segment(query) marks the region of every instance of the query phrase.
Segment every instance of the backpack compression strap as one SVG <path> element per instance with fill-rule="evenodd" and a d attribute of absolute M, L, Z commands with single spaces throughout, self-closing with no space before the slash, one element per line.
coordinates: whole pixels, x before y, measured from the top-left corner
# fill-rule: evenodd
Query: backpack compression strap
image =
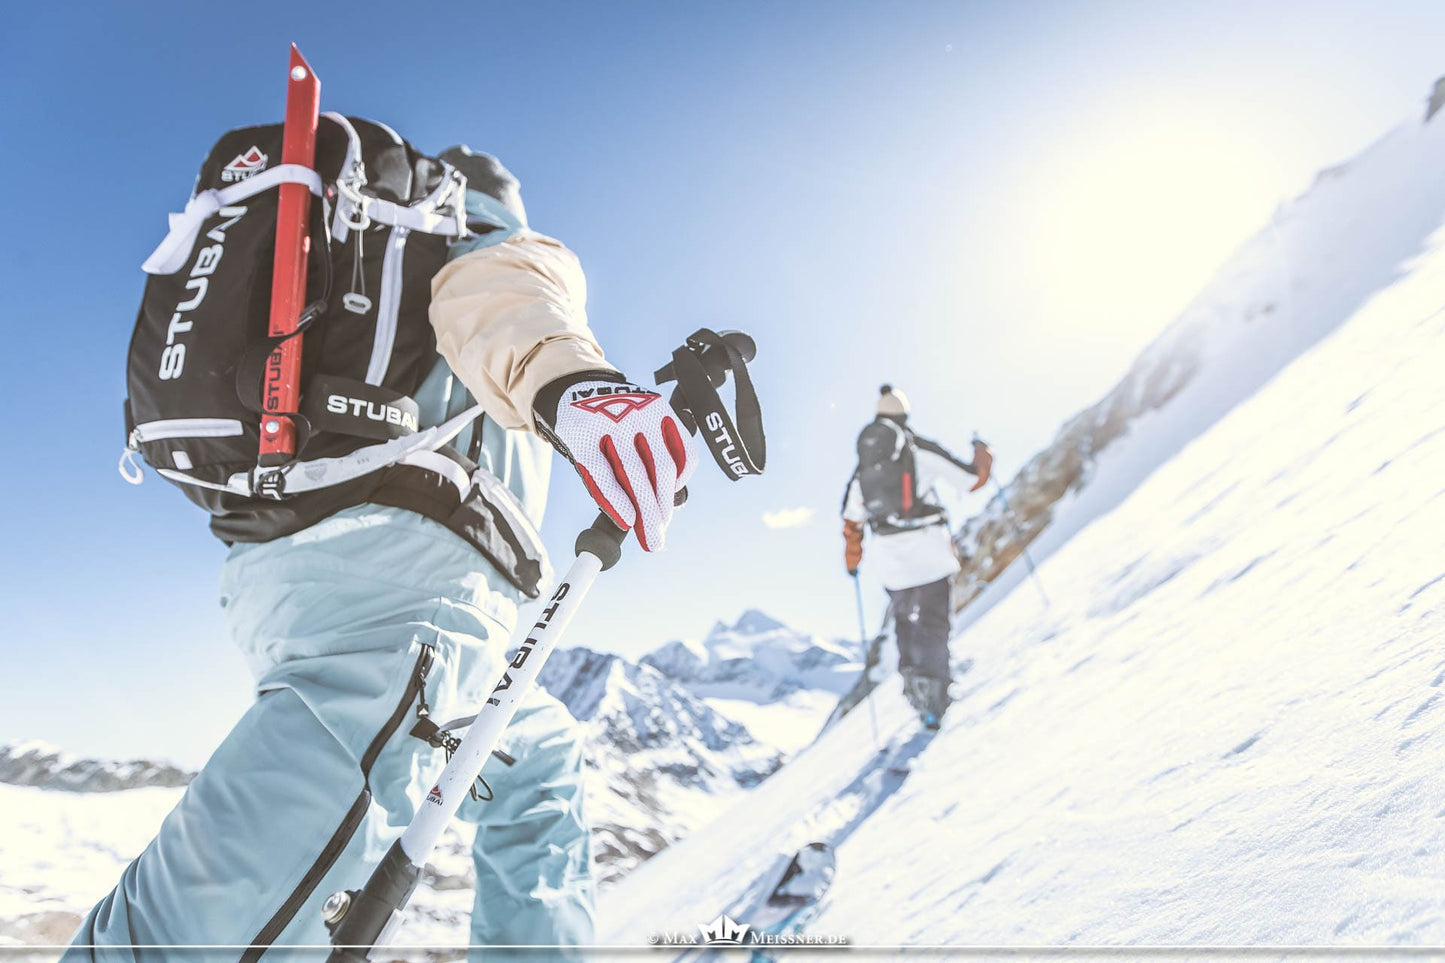
<path fill-rule="evenodd" d="M 331 234 L 335 240 L 344 243 L 350 230 L 364 230 L 375 222 L 446 237 L 460 237 L 467 234 L 465 202 L 466 178 L 450 165 L 445 165 L 446 175 L 429 195 L 413 205 L 405 205 L 385 200 L 361 190 L 367 183 L 359 133 L 347 117 L 337 112 L 329 111 L 320 115 L 342 128 L 348 139 L 348 146 L 341 172 L 336 181 L 338 200 Z"/>
<path fill-rule="evenodd" d="M 337 185 L 340 196 L 333 233 L 344 242 L 348 227 L 364 227 L 373 221 L 451 238 L 468 234 L 464 203 L 465 179 L 452 169 L 430 196 L 410 207 L 361 193 L 360 143 L 354 127 L 341 115 L 329 111 L 322 115 L 344 127 L 350 142 L 344 172 Z M 316 171 L 303 165 L 283 164 L 263 171 L 227 188 L 203 190 L 190 198 L 182 212 L 170 214 L 168 235 L 142 265 L 145 272 L 154 275 L 170 275 L 184 266 L 204 221 L 221 210 L 284 183 L 304 183 L 318 198 L 324 195 L 322 178 Z"/>
<path fill-rule="evenodd" d="M 206 190 L 193 195 L 182 212 L 169 215 L 170 228 L 166 237 L 142 265 L 144 272 L 154 275 L 168 275 L 180 270 L 194 247 L 198 233 L 206 220 L 223 209 L 283 183 L 297 183 L 306 185 L 314 195 L 323 196 L 323 186 L 320 176 L 313 170 L 302 165 L 283 164 L 250 177 L 240 183 L 227 188 Z"/>
<path fill-rule="evenodd" d="M 177 483 L 197 486 L 244 496 L 280 499 L 286 496 L 335 486 L 408 459 L 416 453 L 434 451 L 447 444 L 483 412 L 477 404 L 439 425 L 380 443 L 363 447 L 342 456 L 296 461 L 274 468 L 259 467 L 243 472 L 236 472 L 223 484 L 213 483 L 174 469 L 157 468 L 159 473 Z"/>

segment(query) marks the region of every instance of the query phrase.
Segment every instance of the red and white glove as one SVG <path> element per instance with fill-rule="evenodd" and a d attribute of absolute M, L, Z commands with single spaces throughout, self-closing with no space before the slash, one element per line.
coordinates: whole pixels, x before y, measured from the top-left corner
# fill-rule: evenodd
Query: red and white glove
<path fill-rule="evenodd" d="M 677 495 L 696 468 L 697 458 L 690 439 L 662 394 L 628 382 L 616 372 L 594 371 L 557 379 L 541 389 L 533 405 L 540 432 L 574 465 L 592 497 L 620 529 L 633 529 L 644 551 L 659 551 L 665 546 L 665 529 L 671 520 Z"/>

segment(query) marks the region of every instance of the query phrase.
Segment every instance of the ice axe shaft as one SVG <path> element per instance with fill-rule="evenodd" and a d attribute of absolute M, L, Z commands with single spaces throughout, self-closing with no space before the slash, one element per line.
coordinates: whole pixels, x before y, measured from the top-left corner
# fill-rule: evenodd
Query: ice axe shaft
<path fill-rule="evenodd" d="M 292 416 L 298 410 L 302 369 L 301 338 L 291 336 L 297 331 L 306 293 L 306 264 L 310 240 L 307 230 L 311 198 L 309 187 L 299 183 L 282 183 L 278 189 L 278 203 L 268 335 L 283 339 L 267 359 L 262 390 L 263 414 L 258 464 L 269 467 L 288 463 L 297 453 L 297 431 Z M 319 104 L 319 83 L 314 72 L 293 43 L 291 47 L 281 163 L 314 168 Z"/>

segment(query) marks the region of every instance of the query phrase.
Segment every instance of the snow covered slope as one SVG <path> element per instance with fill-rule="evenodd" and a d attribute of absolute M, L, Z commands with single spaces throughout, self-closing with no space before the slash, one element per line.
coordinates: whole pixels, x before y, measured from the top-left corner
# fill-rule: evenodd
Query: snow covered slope
<path fill-rule="evenodd" d="M 1052 444 L 1031 460 L 1007 486 L 1008 511 L 999 496 L 960 529 L 958 544 L 968 559 L 958 582 L 955 604 L 967 605 L 997 578 L 1006 590 L 1026 576 L 1023 567 L 1009 565 L 1031 539 L 1030 551 L 1038 561 L 1065 543 L 1089 521 L 1119 504 L 1142 480 L 1308 348 L 1352 316 L 1371 295 L 1398 278 L 1403 264 L 1421 250 L 1445 211 L 1445 114 L 1405 123 L 1352 160 L 1322 172 L 1308 192 L 1277 210 L 1271 222 L 1239 249 L 1169 327 L 1143 352 L 1113 392 L 1066 423 Z M 967 616 L 974 619 L 1002 593 L 988 593 Z"/>
<path fill-rule="evenodd" d="M 1260 381 L 1305 335 L 1268 326 L 1244 276 L 1235 298 L 1207 298 L 1221 326 L 1199 329 L 1199 373 L 1156 419 L 1144 419 L 1098 464 L 1092 483 L 1068 507 L 1078 532 L 1040 567 L 1053 604 L 996 585 L 953 646 L 977 661 L 936 739 L 917 739 L 893 679 L 872 697 L 899 772 L 879 764 L 865 711 L 854 711 L 713 825 L 663 853 L 602 897 L 606 939 L 638 945 L 659 931 L 691 932 L 737 902 L 777 852 L 816 838 L 838 845 L 839 879 L 811 930 L 864 943 L 1033 944 L 1197 943 L 1445 944 L 1445 551 L 1445 238 L 1435 234 L 1406 262 L 1406 239 L 1438 227 L 1445 196 L 1445 128 L 1399 131 L 1313 191 L 1328 207 L 1294 206 L 1288 300 L 1281 293 L 1271 318 L 1323 312 L 1317 332 L 1348 320 L 1219 421 L 1230 373 Z M 1285 265 L 1258 250 L 1253 270 L 1261 285 Z M 1212 336 L 1255 325 L 1258 341 Z M 1149 475 L 1131 494 L 1123 480 Z"/>

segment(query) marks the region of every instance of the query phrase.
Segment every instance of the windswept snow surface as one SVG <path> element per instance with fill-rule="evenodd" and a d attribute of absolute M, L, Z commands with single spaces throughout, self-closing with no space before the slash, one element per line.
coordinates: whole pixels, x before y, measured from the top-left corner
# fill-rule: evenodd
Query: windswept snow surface
<path fill-rule="evenodd" d="M 712 825 L 658 856 L 604 896 L 600 913 L 607 941 L 637 945 L 660 931 L 692 932 L 738 902 L 776 854 L 817 838 L 838 846 L 838 879 L 811 933 L 846 935 L 858 944 L 1445 944 L 1445 413 L 1445 258 L 1435 237 L 1399 279 L 1368 299 L 1347 322 L 1166 463 L 1111 511 L 1096 518 L 1041 566 L 1052 606 L 1027 589 L 1005 596 L 955 639 L 954 650 L 978 660 L 936 739 L 916 740 L 894 680 L 873 696 L 881 729 L 912 766 L 881 766 L 861 707 Z M 1345 297 L 1356 260 L 1373 270 L 1375 230 L 1362 221 L 1358 250 L 1296 268 Z M 1377 184 L 1379 204 L 1402 205 L 1389 182 Z"/>
<path fill-rule="evenodd" d="M 146 788 L 100 794 L 69 792 L 0 784 L 0 888 L 0 948 L 18 943 L 54 944 L 68 941 L 85 910 L 113 886 L 126 865 L 145 847 L 162 819 L 184 792 L 179 788 Z"/>

